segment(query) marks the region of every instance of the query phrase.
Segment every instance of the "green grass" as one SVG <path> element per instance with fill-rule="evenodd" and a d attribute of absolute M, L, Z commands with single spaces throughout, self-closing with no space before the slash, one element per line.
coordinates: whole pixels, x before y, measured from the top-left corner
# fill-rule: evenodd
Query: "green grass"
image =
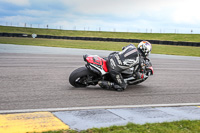
<path fill-rule="evenodd" d="M 79 132 L 82 133 L 199 133 L 200 131 L 200 120 L 193 121 L 187 120 L 183 120 L 185 121 L 168 122 L 160 123 L 155 123 L 149 124 L 149 123 L 142 125 L 130 123 L 125 126 L 113 126 L 105 128 L 94 128 Z M 69 130 L 67 131 L 55 131 L 43 132 L 46 133 L 78 133 L 78 131 L 73 130 Z"/>
<path fill-rule="evenodd" d="M 36 39 L 30 38 L 24 38 L 4 37 L 0 37 L 0 43 L 11 44 L 29 45 L 40 46 L 58 47 L 67 48 L 73 48 L 88 49 L 105 50 L 111 50 L 116 51 L 121 50 L 122 47 L 128 44 L 129 43 L 122 43 L 112 42 L 94 41 L 88 41 L 76 40 L 72 40 L 54 39 L 42 39 L 34 38 Z"/>
<path fill-rule="evenodd" d="M 90 49 L 103 50 L 120 51 L 122 47 L 127 45 L 130 43 L 118 42 L 111 42 L 93 41 L 89 41 L 75 40 L 71 40 L 53 39 L 44 39 L 34 38 L 36 39 L 30 38 L 24 38 L 6 37 L 0 37 L 0 43 L 7 44 L 13 44 L 28 45 L 41 46 L 58 47 L 69 48 L 73 48 Z M 192 56 L 196 56 L 200 57 L 200 47 L 183 46 L 179 46 L 161 45 L 153 44 L 152 47 L 152 53 L 157 54 L 162 54 L 177 55 Z"/>
<path fill-rule="evenodd" d="M 32 33 L 43 35 L 47 35 L 64 36 L 68 36 L 87 37 L 94 37 L 113 38 L 132 39 L 152 40 L 157 40 L 174 41 L 181 41 L 196 42 L 200 42 L 200 34 L 169 34 L 151 33 L 139 33 L 121 32 L 107 32 L 89 31 L 82 31 L 64 30 L 46 29 L 30 28 L 18 27 L 0 26 L 0 32 L 15 33 L 19 33 L 34 34 Z"/>

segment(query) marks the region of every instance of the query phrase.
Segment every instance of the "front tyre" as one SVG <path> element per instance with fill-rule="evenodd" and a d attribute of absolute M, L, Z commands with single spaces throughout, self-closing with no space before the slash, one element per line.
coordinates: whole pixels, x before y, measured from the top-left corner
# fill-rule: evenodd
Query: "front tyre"
<path fill-rule="evenodd" d="M 77 69 L 72 72 L 69 77 L 69 81 L 72 86 L 77 87 L 85 87 L 90 85 L 89 80 L 95 76 L 94 74 L 89 71 L 86 67 L 81 67 Z M 95 84 L 94 82 L 93 85 Z"/>
<path fill-rule="evenodd" d="M 136 82 L 131 85 L 136 85 L 141 83 L 145 81 L 147 78 L 146 79 L 139 81 Z"/>

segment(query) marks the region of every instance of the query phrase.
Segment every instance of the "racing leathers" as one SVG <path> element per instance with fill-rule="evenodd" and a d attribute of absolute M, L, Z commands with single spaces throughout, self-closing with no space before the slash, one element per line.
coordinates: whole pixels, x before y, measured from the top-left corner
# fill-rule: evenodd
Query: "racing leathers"
<path fill-rule="evenodd" d="M 138 78 L 143 78 L 141 73 L 137 72 L 141 69 L 141 61 L 143 57 L 142 56 L 141 52 L 132 44 L 129 45 L 123 48 L 121 52 L 114 52 L 109 55 L 108 58 L 107 64 L 109 72 L 114 82 L 113 83 L 108 81 L 103 80 L 99 82 L 100 87 L 107 89 L 114 89 L 118 91 L 122 91 L 127 88 L 127 84 L 124 80 L 121 74 L 121 72 L 128 69 L 132 67 L 134 67 L 135 78 L 140 79 Z"/>

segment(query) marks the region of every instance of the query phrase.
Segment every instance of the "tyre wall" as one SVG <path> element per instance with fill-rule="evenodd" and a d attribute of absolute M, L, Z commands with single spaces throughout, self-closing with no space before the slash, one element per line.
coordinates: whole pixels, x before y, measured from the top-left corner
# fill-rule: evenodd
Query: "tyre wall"
<path fill-rule="evenodd" d="M 63 39 L 74 40 L 78 40 L 95 41 L 104 41 L 119 42 L 123 42 L 138 43 L 144 40 L 136 39 L 128 39 L 112 38 L 106 38 L 90 37 L 77 37 L 63 36 L 59 36 L 43 35 L 37 35 L 37 38 L 55 39 Z M 186 46 L 194 46 L 198 47 L 200 46 L 200 42 L 184 42 L 178 41 L 180 42 L 170 41 L 154 40 L 146 40 L 148 41 L 152 43 L 152 44 L 169 45 Z M 0 36 L 5 37 L 25 37 L 32 38 L 32 35 L 19 33 L 0 33 Z"/>

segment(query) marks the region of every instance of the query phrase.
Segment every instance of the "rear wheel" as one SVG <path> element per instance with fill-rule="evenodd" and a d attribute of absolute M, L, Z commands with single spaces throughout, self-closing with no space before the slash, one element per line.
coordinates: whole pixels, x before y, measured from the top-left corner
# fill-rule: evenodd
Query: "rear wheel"
<path fill-rule="evenodd" d="M 95 76 L 95 74 L 91 73 L 86 67 L 83 67 L 79 68 L 73 71 L 70 76 L 69 79 L 70 84 L 75 87 L 84 87 L 88 86 L 92 84 L 93 85 L 97 84 L 97 82 L 95 83 L 96 82 L 92 82 L 92 78 L 96 77 Z"/>

